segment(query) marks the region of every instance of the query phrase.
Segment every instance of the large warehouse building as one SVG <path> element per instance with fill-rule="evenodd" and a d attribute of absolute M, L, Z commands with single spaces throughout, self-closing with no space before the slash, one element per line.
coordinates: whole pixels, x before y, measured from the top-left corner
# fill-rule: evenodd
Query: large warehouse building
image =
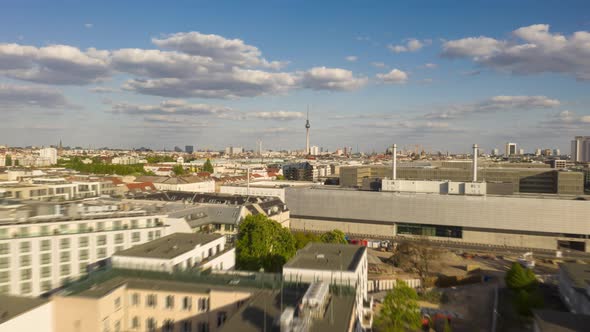
<path fill-rule="evenodd" d="M 513 192 L 576 195 L 584 194 L 584 174 L 580 172 L 571 172 L 539 167 L 524 168 L 511 166 L 513 167 L 482 167 L 478 169 L 479 178 L 484 181 L 490 182 L 513 183 Z M 472 175 L 470 162 L 446 162 L 439 166 L 417 167 L 411 164 L 397 166 L 397 177 L 401 179 L 434 180 L 469 181 Z M 392 167 L 383 165 L 368 165 L 364 166 L 340 167 L 340 185 L 344 187 L 361 187 L 364 178 L 381 178 L 390 177 L 392 173 Z"/>
<path fill-rule="evenodd" d="M 402 235 L 411 237 L 418 236 L 425 236 L 431 239 L 498 246 L 555 250 L 562 248 L 590 252 L 590 202 L 581 197 L 558 195 L 532 195 L 528 194 L 500 196 L 443 195 L 439 194 L 361 191 L 352 189 L 304 188 L 287 188 L 286 193 L 286 202 L 291 212 L 290 218 L 292 230 L 323 231 L 339 229 L 348 234 L 356 234 L 381 238 Z"/>

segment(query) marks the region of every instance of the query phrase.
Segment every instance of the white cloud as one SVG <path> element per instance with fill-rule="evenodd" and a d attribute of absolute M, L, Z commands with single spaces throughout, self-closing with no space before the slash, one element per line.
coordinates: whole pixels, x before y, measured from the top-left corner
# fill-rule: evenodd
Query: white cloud
<path fill-rule="evenodd" d="M 250 45 L 239 39 L 228 39 L 218 35 L 210 34 L 203 34 L 199 32 L 182 32 L 166 36 L 163 38 L 153 38 L 152 42 L 160 48 L 176 50 L 187 54 L 208 57 L 220 62 L 247 67 L 263 67 L 275 69 L 279 69 L 287 63 L 278 61 L 269 62 L 262 57 L 261 52 L 257 47 Z"/>
<path fill-rule="evenodd" d="M 392 69 L 390 72 L 386 73 L 381 73 L 376 75 L 377 79 L 378 79 L 382 82 L 388 84 L 402 84 L 407 82 L 408 78 L 408 74 L 405 72 L 398 69 Z"/>
<path fill-rule="evenodd" d="M 0 73 L 8 77 L 33 82 L 52 84 L 88 84 L 97 81 L 110 75 L 109 60 L 109 52 L 96 50 L 92 48 L 82 51 L 77 48 L 66 45 L 52 45 L 39 48 L 31 46 L 24 46 L 17 44 L 0 44 Z"/>
<path fill-rule="evenodd" d="M 514 40 L 498 40 L 493 38 L 481 36 L 448 41 L 443 44 L 442 56 L 453 58 L 468 58 L 480 65 L 515 74 L 533 74 L 546 72 L 568 74 L 580 80 L 590 80 L 590 31 L 578 31 L 569 36 L 549 32 L 550 26 L 546 24 L 537 24 L 520 28 L 512 32 Z"/>
<path fill-rule="evenodd" d="M 118 92 L 119 90 L 114 88 L 108 87 L 102 87 L 98 86 L 100 87 L 94 87 L 89 89 L 90 92 L 99 93 L 109 93 Z"/>
<path fill-rule="evenodd" d="M 111 111 L 112 113 L 116 113 L 132 115 L 155 115 L 168 116 L 173 115 L 196 116 L 204 116 L 227 117 L 234 112 L 231 108 L 221 106 L 206 104 L 192 104 L 182 100 L 172 99 L 163 101 L 159 104 L 153 105 L 122 103 L 113 103 Z"/>
<path fill-rule="evenodd" d="M 351 62 L 356 62 L 358 60 L 358 56 L 354 56 L 350 55 L 352 56 L 347 56 L 346 55 L 345 60 Z"/>
<path fill-rule="evenodd" d="M 387 46 L 389 50 L 395 53 L 414 52 L 415 52 L 423 48 L 423 47 L 431 44 L 431 40 L 426 39 L 422 41 L 414 38 L 411 38 L 407 40 L 405 44 L 401 45 L 389 45 Z"/>
<path fill-rule="evenodd" d="M 92 28 L 93 26 L 93 24 L 91 23 L 88 23 L 84 24 L 84 27 L 88 29 Z"/>
<path fill-rule="evenodd" d="M 304 117 L 304 113 L 300 112 L 278 111 L 271 112 L 260 112 L 250 113 L 249 116 L 259 119 L 270 120 L 289 120 L 300 119 Z"/>
<path fill-rule="evenodd" d="M 423 65 L 423 68 L 430 69 L 434 69 L 438 67 L 438 65 L 434 63 L 427 63 Z"/>
<path fill-rule="evenodd" d="M 380 68 L 386 68 L 388 67 L 385 63 L 381 62 L 371 62 L 371 64 L 373 67 Z"/>
<path fill-rule="evenodd" d="M 60 108 L 71 108 L 74 106 L 69 103 L 64 95 L 58 90 L 51 88 L 36 86 L 29 86 L 4 84 L 0 84 L 0 109 L 5 110 L 21 109 L 33 107 L 53 109 Z"/>
<path fill-rule="evenodd" d="M 540 127 L 548 129 L 559 130 L 582 130 L 590 128 L 590 115 L 579 115 L 573 111 L 564 110 L 556 114 L 551 115 L 548 119 L 540 122 Z"/>
<path fill-rule="evenodd" d="M 369 80 L 365 77 L 355 77 L 351 71 L 338 68 L 315 67 L 303 73 L 302 81 L 303 87 L 318 90 L 325 90 L 348 91 L 357 89 L 365 85 Z"/>
<path fill-rule="evenodd" d="M 512 111 L 554 108 L 560 106 L 560 101 L 556 99 L 552 99 L 545 96 L 495 96 L 486 100 L 474 103 L 449 105 L 438 111 L 426 114 L 424 118 L 431 119 L 451 119 L 466 116 L 475 113 L 487 113 L 501 111 Z"/>

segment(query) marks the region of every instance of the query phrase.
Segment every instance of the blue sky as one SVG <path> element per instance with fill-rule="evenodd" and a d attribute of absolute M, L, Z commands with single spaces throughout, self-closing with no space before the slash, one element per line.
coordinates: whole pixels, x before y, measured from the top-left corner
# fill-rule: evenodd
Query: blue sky
<path fill-rule="evenodd" d="M 311 110 L 311 143 L 332 150 L 346 145 L 366 151 L 382 151 L 393 142 L 409 147 L 418 143 L 431 150 L 466 152 L 475 141 L 486 150 L 501 148 L 506 141 L 518 142 L 527 152 L 539 148 L 558 148 L 567 152 L 571 137 L 589 133 L 590 121 L 590 5 L 587 1 L 517 1 L 419 1 L 396 3 L 389 1 L 254 1 L 250 2 L 226 1 L 103 1 L 90 4 L 82 1 L 3 1 L 0 10 L 0 143 L 14 146 L 54 144 L 62 138 L 65 145 L 170 148 L 189 144 L 201 148 L 220 149 L 231 144 L 253 149 L 259 138 L 266 148 L 302 149 L 305 142 L 304 127 L 307 104 Z"/>

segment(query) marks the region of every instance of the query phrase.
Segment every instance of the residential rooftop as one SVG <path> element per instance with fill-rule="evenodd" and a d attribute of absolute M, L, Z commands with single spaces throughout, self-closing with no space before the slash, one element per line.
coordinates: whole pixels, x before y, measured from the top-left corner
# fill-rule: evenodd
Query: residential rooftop
<path fill-rule="evenodd" d="M 345 244 L 308 243 L 303 249 L 299 250 L 295 256 L 283 266 L 288 268 L 301 269 L 324 270 L 336 270 L 355 271 L 362 257 L 366 252 L 366 247 Z"/>
<path fill-rule="evenodd" d="M 13 318 L 33 309 L 46 303 L 50 300 L 46 299 L 14 296 L 0 295 L 0 324 L 12 319 Z"/>
<path fill-rule="evenodd" d="M 171 259 L 188 252 L 192 250 L 196 247 L 213 241 L 224 236 L 220 234 L 174 233 L 164 237 L 139 245 L 130 248 L 116 253 L 115 256 L 135 257 L 161 259 Z"/>

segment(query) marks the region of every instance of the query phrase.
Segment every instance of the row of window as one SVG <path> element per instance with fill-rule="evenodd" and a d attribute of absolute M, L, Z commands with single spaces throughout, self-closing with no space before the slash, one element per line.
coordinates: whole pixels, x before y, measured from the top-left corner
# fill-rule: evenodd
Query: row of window
<path fill-rule="evenodd" d="M 193 322 L 188 320 L 180 322 L 180 332 L 209 332 L 209 322 L 198 322 L 193 331 Z M 171 332 L 175 331 L 175 327 L 176 323 L 172 319 L 167 319 L 163 321 L 161 332 Z M 153 332 L 158 331 L 157 326 L 157 322 L 155 319 L 150 317 L 145 320 L 145 330 L 149 332 Z M 141 325 L 140 318 L 136 316 L 131 319 L 131 327 L 133 330 L 137 330 L 141 329 Z M 221 322 L 218 326 L 221 326 L 225 321 L 226 313 L 218 313 L 218 323 Z"/>
<path fill-rule="evenodd" d="M 150 294 L 146 296 L 145 303 L 146 307 L 155 308 L 158 306 L 158 294 Z M 198 298 L 196 302 L 198 311 L 209 311 L 209 298 L 202 297 Z M 184 296 L 181 300 L 180 307 L 183 310 L 190 311 L 192 308 L 192 297 L 188 296 Z M 171 295 L 167 295 L 164 300 L 164 308 L 172 311 L 175 307 L 175 297 Z M 140 294 L 135 293 L 131 295 L 131 306 L 140 306 Z M 115 302 L 115 307 L 117 307 L 117 302 Z"/>
<path fill-rule="evenodd" d="M 57 227 L 46 225 L 35 227 L 38 233 L 32 232 L 33 227 L 28 226 L 18 227 L 16 233 L 9 234 L 9 228 L 4 228 L 0 229 L 0 239 L 7 238 L 11 235 L 17 237 L 26 237 L 40 235 L 63 234 L 72 233 L 75 229 L 75 232 L 82 233 L 95 231 L 116 230 L 120 230 L 130 228 L 135 229 L 140 227 L 139 220 L 132 220 L 128 223 L 125 223 L 121 220 L 116 220 L 111 222 L 97 222 L 94 224 L 85 223 L 71 224 L 61 224 Z M 154 219 L 148 218 L 145 223 L 145 228 L 153 227 L 160 223 L 159 217 Z M 95 229 L 91 227 L 95 225 Z M 75 225 L 77 227 L 70 227 Z"/>

